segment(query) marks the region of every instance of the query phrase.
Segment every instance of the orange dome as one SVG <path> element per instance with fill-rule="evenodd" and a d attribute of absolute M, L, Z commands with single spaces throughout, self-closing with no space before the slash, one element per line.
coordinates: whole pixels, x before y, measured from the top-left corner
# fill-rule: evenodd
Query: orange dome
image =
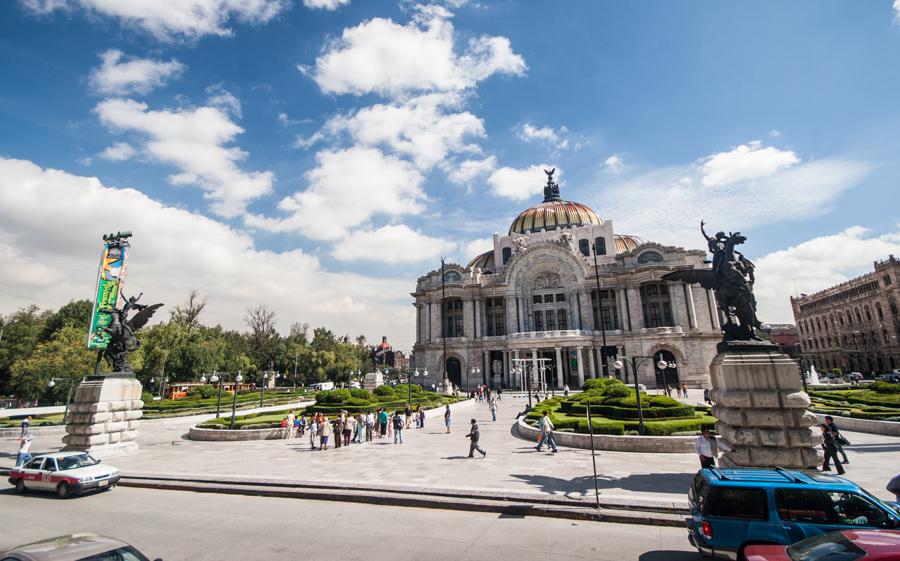
<path fill-rule="evenodd" d="M 590 208 L 580 203 L 557 200 L 543 202 L 520 213 L 509 228 L 509 235 L 516 234 L 524 234 L 538 232 L 543 229 L 550 230 L 575 226 L 602 225 L 603 223 L 599 216 Z"/>
<path fill-rule="evenodd" d="M 467 266 L 467 269 L 479 268 L 483 270 L 488 269 L 493 269 L 494 261 L 494 251 L 490 250 L 472 259 Z"/>
<path fill-rule="evenodd" d="M 644 239 L 630 235 L 620 235 L 616 234 L 614 237 L 615 241 L 615 250 L 616 254 L 628 252 L 645 243 Z"/>

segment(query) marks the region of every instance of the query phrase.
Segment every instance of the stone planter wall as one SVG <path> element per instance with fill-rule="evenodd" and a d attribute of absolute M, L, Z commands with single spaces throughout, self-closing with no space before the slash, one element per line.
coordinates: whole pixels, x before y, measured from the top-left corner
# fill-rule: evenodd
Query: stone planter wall
<path fill-rule="evenodd" d="M 604 435 L 594 434 L 594 447 L 598 450 L 647 453 L 694 453 L 694 443 L 697 437 L 689 436 L 632 436 Z M 590 449 L 590 434 L 562 432 L 555 431 L 553 435 L 558 445 L 575 448 Z M 539 430 L 526 423 L 524 419 L 520 418 L 516 425 L 517 434 L 522 438 L 536 444 Z"/>
<path fill-rule="evenodd" d="M 259 440 L 284 439 L 287 429 L 277 428 L 235 430 L 221 429 L 208 429 L 195 426 L 190 428 L 188 436 L 190 440 L 205 441 L 236 441 Z"/>

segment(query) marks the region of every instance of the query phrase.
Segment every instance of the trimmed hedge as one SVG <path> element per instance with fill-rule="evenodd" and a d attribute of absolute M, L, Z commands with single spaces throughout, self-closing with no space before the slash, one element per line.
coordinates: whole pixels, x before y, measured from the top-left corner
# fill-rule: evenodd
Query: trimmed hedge
<path fill-rule="evenodd" d="M 642 407 L 642 414 L 645 419 L 650 418 L 681 418 L 685 417 L 690 418 L 694 417 L 695 413 L 694 407 L 690 405 L 683 405 L 679 407 Z M 598 415 L 620 420 L 635 419 L 639 418 L 637 408 L 610 406 L 612 405 L 595 405 L 591 404 L 591 415 Z M 567 412 L 574 415 L 582 416 L 586 416 L 587 412 L 587 406 L 583 405 L 572 405 Z"/>
<path fill-rule="evenodd" d="M 375 388 L 374 393 L 377 396 L 394 396 L 394 391 L 392 387 L 386 385 L 382 385 Z"/>

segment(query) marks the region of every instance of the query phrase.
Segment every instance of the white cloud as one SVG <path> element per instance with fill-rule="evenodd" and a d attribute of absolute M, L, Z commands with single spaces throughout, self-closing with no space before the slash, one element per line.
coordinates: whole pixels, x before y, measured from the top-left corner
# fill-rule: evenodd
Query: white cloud
<path fill-rule="evenodd" d="M 8 313 L 33 302 L 45 308 L 58 307 L 72 299 L 89 298 L 94 286 L 102 233 L 125 229 L 134 231 L 126 292 L 131 295 L 143 291 L 147 302 L 166 302 L 166 310 L 184 300 L 190 290 L 197 287 L 210 300 L 203 321 L 232 329 L 245 330 L 242 319 L 245 310 L 260 303 L 276 310 L 280 329 L 285 332 L 295 320 L 326 326 L 340 334 L 386 335 L 400 348 L 409 348 L 413 342 L 415 321 L 409 293 L 415 283 L 415 278 L 383 278 L 324 270 L 316 258 L 299 250 L 277 252 L 258 249 L 249 236 L 215 220 L 154 201 L 135 189 L 106 187 L 96 178 L 77 176 L 60 170 L 43 169 L 28 161 L 0 158 L 0 261 L 0 313 Z"/>
<path fill-rule="evenodd" d="M 181 172 L 168 178 L 174 185 L 195 185 L 204 190 L 206 198 L 210 199 L 212 210 L 222 216 L 233 217 L 243 213 L 248 202 L 271 191 L 274 175 L 269 171 L 244 171 L 237 166 L 238 162 L 246 158 L 247 152 L 230 145 L 243 129 L 233 122 L 225 112 L 215 107 L 204 107 L 157 111 L 149 110 L 147 104 L 128 99 L 107 99 L 98 104 L 95 111 L 104 125 L 115 130 L 136 132 L 146 137 L 144 152 L 159 161 L 177 167 Z"/>
<path fill-rule="evenodd" d="M 463 264 L 467 264 L 471 259 L 488 251 L 493 250 L 493 242 L 492 238 L 480 239 L 472 240 L 465 244 L 462 249 L 463 257 L 467 261 Z"/>
<path fill-rule="evenodd" d="M 894 17 L 894 21 L 898 23 L 900 23 L 900 0 L 894 0 L 893 3 Z"/>
<path fill-rule="evenodd" d="M 470 184 L 475 178 L 487 175 L 496 169 L 496 156 L 490 156 L 481 160 L 467 160 L 462 162 L 457 165 L 449 164 L 446 166 L 448 171 L 448 179 L 453 182 L 459 184 Z"/>
<path fill-rule="evenodd" d="M 333 257 L 342 261 L 375 261 L 396 264 L 417 263 L 437 259 L 442 255 L 457 249 L 457 243 L 446 239 L 430 237 L 401 223 L 400 225 L 387 225 L 375 230 L 366 229 L 353 231 L 334 245 Z"/>
<path fill-rule="evenodd" d="M 524 123 L 520 128 L 518 133 L 519 138 L 527 142 L 539 141 L 543 143 L 551 146 L 559 150 L 563 150 L 569 148 L 569 141 L 566 137 L 569 131 L 565 126 L 561 127 L 558 131 L 549 126 L 541 127 L 537 127 L 529 123 Z"/>
<path fill-rule="evenodd" d="M 624 168 L 624 162 L 620 155 L 614 154 L 607 158 L 604 162 L 604 169 L 610 173 L 616 174 L 621 172 Z"/>
<path fill-rule="evenodd" d="M 196 39 L 206 35 L 229 36 L 233 32 L 228 26 L 232 20 L 253 24 L 265 24 L 280 13 L 289 3 L 285 0 L 175 0 L 171 1 L 149 0 L 22 0 L 22 5 L 34 13 L 46 14 L 60 10 L 74 11 L 80 9 L 91 15 L 100 15 L 113 18 L 125 25 L 141 28 L 163 41 Z"/>
<path fill-rule="evenodd" d="M 738 146 L 730 151 L 717 153 L 710 156 L 702 163 L 702 181 L 704 186 L 711 187 L 724 186 L 747 180 L 769 176 L 778 171 L 800 163 L 800 159 L 793 151 L 783 150 L 773 147 L 762 147 L 761 141 L 752 141 L 747 144 Z"/>
<path fill-rule="evenodd" d="M 401 25 L 384 18 L 374 18 L 351 28 L 345 28 L 340 38 L 332 42 L 317 59 L 314 68 L 299 68 L 314 79 L 323 92 L 342 94 L 378 93 L 395 97 L 414 92 L 465 90 L 494 74 L 522 75 L 527 68 L 521 56 L 513 52 L 508 39 L 504 37 L 480 37 L 471 39 L 461 55 L 456 52 L 453 26 L 449 19 L 452 15 L 439 5 L 417 6 L 417 11 L 411 22 Z"/>
<path fill-rule="evenodd" d="M 555 167 L 547 164 L 538 164 L 522 169 L 506 167 L 499 168 L 489 176 L 488 181 L 495 195 L 518 201 L 529 199 L 542 192 L 546 183 L 546 177 L 543 170 Z M 557 181 L 562 173 L 558 167 L 555 178 Z"/>
<path fill-rule="evenodd" d="M 759 315 L 762 321 L 773 323 L 794 322 L 789 297 L 801 293 L 813 293 L 871 271 L 873 261 L 885 258 L 890 254 L 900 254 L 900 232 L 893 232 L 873 237 L 870 230 L 861 226 L 854 226 L 838 233 L 815 238 L 794 246 L 768 254 L 757 260 L 755 293 L 758 301 Z"/>
<path fill-rule="evenodd" d="M 468 112 L 448 112 L 447 108 L 457 107 L 461 102 L 460 96 L 453 94 L 431 94 L 413 98 L 402 103 L 376 104 L 346 115 L 342 115 L 332 118 L 319 133 L 305 139 L 298 139 L 298 145 L 303 147 L 345 131 L 356 144 L 368 146 L 386 146 L 396 153 L 410 157 L 420 169 L 427 170 L 443 160 L 450 153 L 470 152 L 477 153 L 481 151 L 477 145 L 467 143 L 467 138 L 484 136 L 483 120 Z"/>
<path fill-rule="evenodd" d="M 327 11 L 333 11 L 342 6 L 350 4 L 350 0 L 303 0 L 303 4 L 308 8 L 315 9 L 323 9 Z"/>
<path fill-rule="evenodd" d="M 604 212 L 606 216 L 616 221 L 617 229 L 662 243 L 696 247 L 704 245 L 697 229 L 701 219 L 706 219 L 711 228 L 749 233 L 765 225 L 791 220 L 813 218 L 829 211 L 840 196 L 860 183 L 869 173 L 871 166 L 865 162 L 832 158 L 814 160 L 780 169 L 764 177 L 751 177 L 710 186 L 706 185 L 704 165 L 710 158 L 704 158 L 692 164 L 651 170 L 628 176 L 607 188 L 589 192 L 585 202 Z M 728 223 L 715 224 L 716 220 Z"/>
<path fill-rule="evenodd" d="M 171 80 L 178 77 L 184 72 L 185 66 L 175 59 L 166 61 L 138 58 L 126 58 L 122 51 L 110 49 L 100 55 L 102 62 L 100 66 L 92 70 L 90 76 L 90 85 L 95 92 L 106 95 L 146 94 L 156 88 L 164 86 Z"/>
<path fill-rule="evenodd" d="M 208 87 L 206 91 L 209 96 L 208 101 L 209 105 L 218 108 L 227 113 L 239 119 L 242 117 L 242 107 L 239 99 L 228 91 L 220 84 L 216 84 Z"/>
<path fill-rule="evenodd" d="M 125 142 L 117 142 L 102 151 L 99 155 L 101 158 L 112 161 L 122 161 L 130 159 L 136 154 L 136 150 L 129 144 Z"/>
<path fill-rule="evenodd" d="M 310 187 L 282 200 L 277 207 L 289 217 L 275 218 L 253 215 L 246 218 L 248 225 L 276 232 L 297 231 L 310 238 L 324 240 L 336 240 L 345 236 L 351 230 L 377 215 L 394 217 L 422 211 L 425 195 L 421 188 L 425 177 L 410 163 L 372 148 L 353 147 L 345 150 L 327 150 L 317 153 L 317 166 L 306 174 Z"/>

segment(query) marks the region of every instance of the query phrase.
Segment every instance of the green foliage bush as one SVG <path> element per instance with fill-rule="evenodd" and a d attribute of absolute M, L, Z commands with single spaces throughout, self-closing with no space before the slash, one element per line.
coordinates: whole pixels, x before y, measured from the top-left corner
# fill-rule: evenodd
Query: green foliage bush
<path fill-rule="evenodd" d="M 877 393 L 884 394 L 900 394 L 900 384 L 894 383 L 890 383 L 882 381 L 875 381 L 867 386 L 867 388 Z"/>
<path fill-rule="evenodd" d="M 615 384 L 608 386 L 604 392 L 606 396 L 614 398 L 619 397 L 624 397 L 629 395 L 633 395 L 633 390 L 627 386 L 621 383 Z"/>
<path fill-rule="evenodd" d="M 394 396 L 394 389 L 391 387 L 386 385 L 382 385 L 375 388 L 374 393 L 377 396 Z"/>
<path fill-rule="evenodd" d="M 371 407 L 373 403 L 366 399 L 356 397 L 352 397 L 344 403 L 351 406 L 366 406 Z"/>
<path fill-rule="evenodd" d="M 369 401 L 371 401 L 373 397 L 373 393 L 368 390 L 361 388 L 354 388 L 349 390 L 351 397 L 356 398 L 363 399 Z"/>
<path fill-rule="evenodd" d="M 145 404 L 145 406 L 151 402 L 153 401 L 153 397 L 154 397 L 150 392 L 144 391 L 143 391 L 141 395 L 141 399 Z"/>
<path fill-rule="evenodd" d="M 217 389 L 210 385 L 194 386 L 188 393 L 188 397 L 192 398 L 203 399 L 209 398 L 217 396 Z"/>
<path fill-rule="evenodd" d="M 351 392 L 342 388 L 337 390 L 324 390 L 316 393 L 316 402 L 326 404 L 339 404 L 351 398 Z"/>

